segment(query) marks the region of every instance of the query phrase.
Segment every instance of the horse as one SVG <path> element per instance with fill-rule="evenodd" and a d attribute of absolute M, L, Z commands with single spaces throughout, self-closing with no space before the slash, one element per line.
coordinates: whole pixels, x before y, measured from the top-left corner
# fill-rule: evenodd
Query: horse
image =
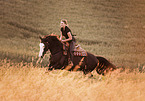
<path fill-rule="evenodd" d="M 105 72 L 108 72 L 110 70 L 112 71 L 116 69 L 116 66 L 111 63 L 106 59 L 105 58 L 100 56 L 96 56 L 88 52 L 86 56 L 74 56 L 73 61 L 73 66 L 68 65 L 68 56 L 63 54 L 64 51 L 63 50 L 64 43 L 62 43 L 57 35 L 49 34 L 51 35 L 43 36 L 45 37 L 40 37 L 40 47 L 39 58 L 37 62 L 39 62 L 40 58 L 43 58 L 47 51 L 49 50 L 51 54 L 50 59 L 49 58 L 50 63 L 48 67 L 49 67 L 48 70 L 58 69 L 74 71 L 79 71 L 77 70 L 83 71 L 83 72 L 85 75 L 90 73 L 91 75 L 92 77 L 93 75 L 91 73 L 93 70 L 97 70 L 95 71 L 100 75 L 105 75 Z"/>

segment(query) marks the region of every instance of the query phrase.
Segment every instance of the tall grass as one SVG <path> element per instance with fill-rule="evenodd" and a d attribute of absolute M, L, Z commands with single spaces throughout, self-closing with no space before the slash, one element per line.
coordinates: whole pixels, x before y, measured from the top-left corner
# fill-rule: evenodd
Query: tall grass
<path fill-rule="evenodd" d="M 39 66 L 34 66 L 33 63 L 24 63 L 22 62 L 18 64 L 18 63 L 15 64 L 9 60 L 4 59 L 0 61 L 0 100 L 3 101 L 17 101 L 21 100 L 22 101 L 69 101 L 100 101 L 98 100 L 105 101 L 144 101 L 145 97 L 144 95 L 145 93 L 145 86 L 144 88 L 145 80 L 145 74 L 143 73 L 139 73 L 138 70 L 137 70 L 133 72 L 128 72 L 127 70 L 123 72 L 120 72 L 120 70 L 118 70 L 109 75 L 105 76 L 105 77 L 97 75 L 95 72 L 93 72 L 94 76 L 93 78 L 89 78 L 86 76 L 84 76 L 82 72 L 72 72 L 61 70 L 57 70 L 46 73 L 45 72 L 45 68 L 39 68 Z"/>

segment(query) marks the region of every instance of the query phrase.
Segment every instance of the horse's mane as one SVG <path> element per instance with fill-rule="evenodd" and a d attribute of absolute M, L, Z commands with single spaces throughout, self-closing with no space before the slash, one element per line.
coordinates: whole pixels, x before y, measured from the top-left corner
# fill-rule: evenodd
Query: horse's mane
<path fill-rule="evenodd" d="M 52 36 L 56 37 L 60 42 L 59 35 L 53 34 L 54 33 L 47 35 L 46 35 L 42 38 L 47 38 L 51 36 Z"/>
<path fill-rule="evenodd" d="M 46 51 L 49 49 L 51 52 L 51 54 L 54 54 L 63 50 L 63 46 L 61 45 L 63 45 L 59 38 L 59 36 L 55 34 L 48 34 L 50 35 L 46 35 L 42 38 L 41 36 L 40 38 L 42 43 L 46 43 L 47 44 L 44 44 L 48 46 L 44 49 L 48 49 Z"/>

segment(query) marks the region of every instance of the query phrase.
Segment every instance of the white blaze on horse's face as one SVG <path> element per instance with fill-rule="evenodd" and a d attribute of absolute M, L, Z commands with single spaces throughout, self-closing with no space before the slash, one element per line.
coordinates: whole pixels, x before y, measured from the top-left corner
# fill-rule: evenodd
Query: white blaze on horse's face
<path fill-rule="evenodd" d="M 40 43 L 39 46 L 40 46 L 39 57 L 41 57 L 43 53 L 44 49 L 44 46 L 46 46 L 42 43 Z"/>

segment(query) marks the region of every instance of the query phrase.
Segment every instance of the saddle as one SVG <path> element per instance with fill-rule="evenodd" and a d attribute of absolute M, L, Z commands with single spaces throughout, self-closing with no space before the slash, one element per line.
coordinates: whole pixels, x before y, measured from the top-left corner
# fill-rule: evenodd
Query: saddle
<path fill-rule="evenodd" d="M 73 50 L 73 55 L 76 56 L 83 56 L 83 57 L 87 56 L 87 52 L 78 44 L 79 45 L 76 44 Z M 65 44 L 63 46 L 63 55 L 67 55 L 68 53 L 69 45 Z"/>

